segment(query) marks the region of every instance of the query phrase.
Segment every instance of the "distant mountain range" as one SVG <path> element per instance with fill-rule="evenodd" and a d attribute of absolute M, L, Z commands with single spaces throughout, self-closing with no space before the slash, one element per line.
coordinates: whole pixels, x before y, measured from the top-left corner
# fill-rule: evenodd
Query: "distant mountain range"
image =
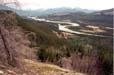
<path fill-rule="evenodd" d="M 0 6 L 0 10 L 14 10 L 14 9 L 7 6 L 1 5 Z"/>
<path fill-rule="evenodd" d="M 55 8 L 43 10 L 42 9 L 34 10 L 16 10 L 16 11 L 17 13 L 23 16 L 42 16 L 55 14 L 58 15 L 63 15 L 73 13 L 78 13 L 76 12 L 81 13 L 91 13 L 95 15 L 102 14 L 110 15 L 114 14 L 113 11 L 113 9 L 106 10 L 100 11 L 91 10 L 78 8 L 72 8 L 62 7 L 60 8 Z M 8 7 L 9 6 L 0 5 L 0 10 L 13 10 L 13 11 L 16 9 L 12 8 Z"/>
<path fill-rule="evenodd" d="M 59 13 L 69 13 L 73 12 L 71 13 L 76 12 L 82 12 L 89 13 L 94 12 L 94 10 L 90 10 L 78 8 L 69 8 L 63 7 L 61 8 L 56 8 L 44 10 L 41 9 L 37 10 L 23 10 L 21 14 L 24 15 L 38 16 L 41 15 L 47 15 Z M 25 14 L 25 12 L 26 12 L 26 13 Z"/>
<path fill-rule="evenodd" d="M 57 17 L 66 17 L 64 16 L 69 17 L 67 16 L 74 17 L 80 17 L 80 16 L 84 17 L 85 15 L 88 16 L 86 15 L 92 16 L 96 15 L 97 16 L 113 16 L 114 14 L 113 10 L 114 12 L 114 8 L 110 9 L 97 11 L 95 11 L 88 13 L 83 11 L 73 12 L 68 12 L 64 13 L 66 12 L 61 12 L 49 15 L 46 16 L 50 17 L 48 16 Z"/>
<path fill-rule="evenodd" d="M 81 12 L 90 13 L 95 11 L 93 10 L 84 9 L 78 8 L 70 8 L 62 7 L 60 8 L 55 8 L 43 10 L 42 9 L 34 10 L 17 10 L 16 12 L 21 15 L 26 16 L 36 16 L 47 15 L 59 13 L 69 13 L 73 12 L 71 13 L 76 12 Z M 5 10 L 16 10 L 13 8 L 11 8 L 7 6 L 1 5 L 0 6 L 0 10 L 4 9 Z"/>

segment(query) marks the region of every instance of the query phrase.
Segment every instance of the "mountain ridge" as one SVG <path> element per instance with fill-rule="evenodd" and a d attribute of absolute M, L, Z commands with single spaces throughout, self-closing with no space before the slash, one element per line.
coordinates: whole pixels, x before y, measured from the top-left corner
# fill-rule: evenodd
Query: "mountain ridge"
<path fill-rule="evenodd" d="M 52 8 L 44 10 L 38 9 L 40 10 L 24 10 L 21 12 L 28 12 L 30 14 L 28 15 L 35 16 L 39 16 L 53 14 L 58 13 L 62 13 L 67 12 L 65 13 L 77 12 L 81 12 L 90 13 L 94 11 L 94 10 L 83 9 L 79 8 L 70 8 L 62 7 L 60 8 Z"/>

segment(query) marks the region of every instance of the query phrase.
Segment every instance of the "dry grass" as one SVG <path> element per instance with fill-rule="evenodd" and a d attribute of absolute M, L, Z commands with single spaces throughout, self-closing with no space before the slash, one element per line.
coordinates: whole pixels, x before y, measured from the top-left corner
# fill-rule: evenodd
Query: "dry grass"
<path fill-rule="evenodd" d="M 37 71 L 41 71 L 39 72 L 43 71 L 41 72 L 48 71 L 54 71 L 58 72 L 69 71 L 64 69 L 63 69 L 57 66 L 44 63 L 36 62 L 31 60 L 25 59 L 26 66 L 31 67 L 32 70 Z"/>
<path fill-rule="evenodd" d="M 82 31 L 89 32 L 97 33 L 102 32 L 106 32 L 106 31 L 102 29 L 98 26 L 95 26 L 89 25 L 85 27 L 90 28 L 92 29 L 90 30 L 84 30 Z"/>
<path fill-rule="evenodd" d="M 85 75 L 87 74 L 79 73 L 75 72 L 77 73 L 75 73 L 72 71 L 65 69 L 59 67 L 54 65 L 43 63 L 38 62 L 26 59 L 24 60 L 25 64 L 25 65 L 28 71 L 29 69 L 31 72 L 38 73 L 41 75 Z"/>

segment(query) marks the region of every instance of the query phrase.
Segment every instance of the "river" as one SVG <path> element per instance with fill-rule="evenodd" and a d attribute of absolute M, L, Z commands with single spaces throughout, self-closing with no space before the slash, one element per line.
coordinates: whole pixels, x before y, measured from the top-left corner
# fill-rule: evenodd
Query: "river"
<path fill-rule="evenodd" d="M 68 28 L 70 26 L 81 26 L 77 23 L 68 22 L 58 21 L 53 21 L 44 19 L 40 19 L 35 17 L 29 17 L 27 18 L 32 19 L 37 21 L 41 21 L 53 23 L 57 23 L 58 25 L 58 30 L 71 33 L 75 34 L 84 35 L 94 36 L 101 37 L 107 37 L 111 38 L 111 36 L 100 35 L 87 33 L 82 32 L 74 31 Z M 63 23 L 67 25 L 62 25 Z"/>

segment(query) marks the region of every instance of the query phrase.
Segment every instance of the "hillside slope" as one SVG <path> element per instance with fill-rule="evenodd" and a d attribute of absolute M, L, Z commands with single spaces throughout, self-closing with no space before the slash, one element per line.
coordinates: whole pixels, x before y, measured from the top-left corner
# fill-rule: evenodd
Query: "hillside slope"
<path fill-rule="evenodd" d="M 27 31 L 24 26 L 25 25 L 18 25 L 18 23 L 20 24 L 26 24 L 24 23 L 19 23 L 21 21 L 17 21 L 17 16 L 14 12 L 10 11 L 6 11 L 2 10 L 0 12 L 0 75 L 84 75 L 86 74 L 76 73 L 72 72 L 74 71 L 67 70 L 54 65 L 44 64 L 46 63 L 41 63 L 37 61 L 37 57 L 35 53 L 36 52 L 36 48 L 32 46 L 40 45 L 38 44 L 34 44 L 33 40 L 32 38 L 32 42 L 30 38 L 28 38 L 28 34 L 31 34 L 32 36 L 36 35 L 40 37 L 38 38 L 42 40 L 38 42 L 41 44 L 48 44 L 44 41 L 47 40 L 48 42 L 51 41 L 49 45 L 56 44 L 56 43 L 62 45 L 59 43 L 61 43 L 60 41 L 54 42 L 57 40 L 59 40 L 51 31 L 45 32 L 39 28 L 39 30 L 38 32 L 36 28 L 33 33 L 32 26 L 27 28 L 31 28 L 31 31 Z M 49 39 L 51 38 L 55 39 L 53 40 Z M 34 33 L 35 31 L 37 34 Z M 34 36 L 33 38 L 35 38 Z M 43 33 L 40 33 L 41 32 Z"/>

